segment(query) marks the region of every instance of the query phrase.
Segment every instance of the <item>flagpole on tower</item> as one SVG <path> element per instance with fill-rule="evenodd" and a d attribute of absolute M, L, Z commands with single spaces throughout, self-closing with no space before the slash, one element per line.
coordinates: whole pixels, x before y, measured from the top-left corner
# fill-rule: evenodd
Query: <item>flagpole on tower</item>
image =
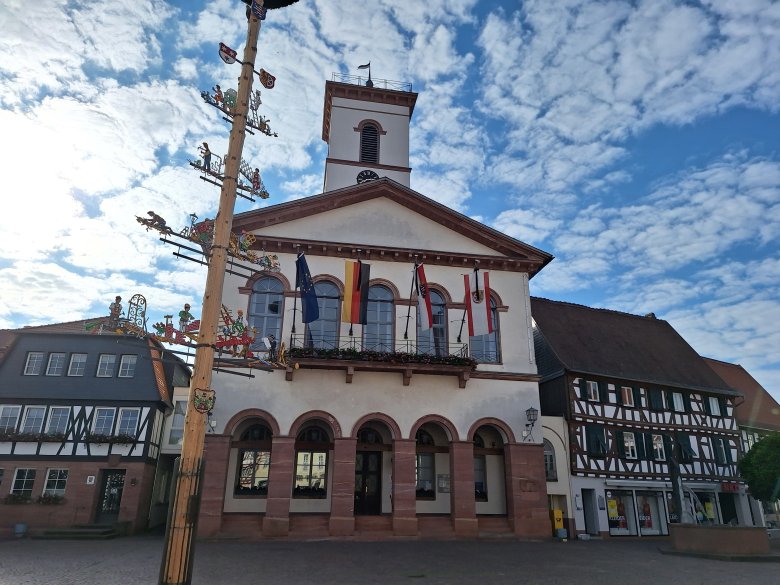
<path fill-rule="evenodd" d="M 358 66 L 358 69 L 368 69 L 368 79 L 365 85 L 368 87 L 373 87 L 373 83 L 371 79 L 371 68 L 370 70 L 371 65 L 370 60 L 368 64 Z"/>

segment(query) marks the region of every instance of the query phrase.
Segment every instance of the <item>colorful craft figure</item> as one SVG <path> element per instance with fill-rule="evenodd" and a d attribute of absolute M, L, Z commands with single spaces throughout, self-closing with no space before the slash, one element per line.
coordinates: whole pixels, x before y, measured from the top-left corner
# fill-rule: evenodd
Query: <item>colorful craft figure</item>
<path fill-rule="evenodd" d="M 203 158 L 203 169 L 208 172 L 211 172 L 211 152 L 207 143 L 203 142 L 201 147 L 199 149 L 200 153 Z"/>
<path fill-rule="evenodd" d="M 213 89 L 214 93 L 214 101 L 218 104 L 220 104 L 224 102 L 224 98 L 220 85 L 216 85 Z"/>
<path fill-rule="evenodd" d="M 194 320 L 194 316 L 189 312 L 190 306 L 188 303 L 186 303 L 183 310 L 179 312 L 179 331 L 185 332 L 187 329 L 189 323 Z"/>

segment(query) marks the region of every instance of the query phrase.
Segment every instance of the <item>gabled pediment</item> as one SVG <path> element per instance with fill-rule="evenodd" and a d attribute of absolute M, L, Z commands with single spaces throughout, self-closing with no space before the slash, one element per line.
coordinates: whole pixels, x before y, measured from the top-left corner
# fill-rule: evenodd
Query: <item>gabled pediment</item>
<path fill-rule="evenodd" d="M 477 259 L 486 268 L 492 266 L 534 274 L 552 259 L 551 255 L 477 222 L 387 178 L 237 215 L 234 219 L 233 231 L 238 233 L 242 230 L 253 233 L 266 250 L 293 251 L 297 243 L 303 249 L 326 255 L 351 256 L 360 248 L 363 258 L 380 256 L 384 259 L 407 261 L 411 255 L 420 254 L 420 261 L 443 264 L 472 264 Z"/>

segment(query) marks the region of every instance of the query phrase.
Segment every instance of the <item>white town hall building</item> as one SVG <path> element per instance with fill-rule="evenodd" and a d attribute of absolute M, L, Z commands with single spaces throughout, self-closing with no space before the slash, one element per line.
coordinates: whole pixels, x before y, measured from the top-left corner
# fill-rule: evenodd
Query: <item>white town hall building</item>
<path fill-rule="evenodd" d="M 351 536 L 473 536 L 499 532 L 525 537 L 546 537 L 552 534 L 546 496 L 541 424 L 535 425 L 539 407 L 539 388 L 532 334 L 528 282 L 553 256 L 470 219 L 410 189 L 409 126 L 417 96 L 410 88 L 388 89 L 329 80 L 325 88 L 323 138 L 328 145 L 323 194 L 236 215 L 232 232 L 254 234 L 254 248 L 279 256 L 281 271 L 256 273 L 250 280 L 227 273 L 221 302 L 235 313 L 240 308 L 259 339 L 271 336 L 286 346 L 288 367 L 269 372 L 252 371 L 254 378 L 215 373 L 212 384 L 218 395 L 205 442 L 205 471 L 198 529 L 199 536 Z M 491 333 L 469 337 L 468 321 L 462 325 L 466 300 L 464 276 L 474 274 L 489 275 Z M 341 321 L 346 286 L 345 263 L 360 260 L 369 273 L 364 324 Z M 296 255 L 304 252 L 317 296 L 319 319 L 303 324 L 301 291 L 296 287 Z M 413 281 L 415 261 L 424 265 L 432 316 L 431 329 L 418 328 L 418 304 Z"/>

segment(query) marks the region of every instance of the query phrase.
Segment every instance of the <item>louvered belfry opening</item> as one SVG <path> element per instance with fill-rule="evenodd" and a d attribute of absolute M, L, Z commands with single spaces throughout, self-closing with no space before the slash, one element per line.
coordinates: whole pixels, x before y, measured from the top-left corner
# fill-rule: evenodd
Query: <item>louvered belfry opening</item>
<path fill-rule="evenodd" d="M 379 159 L 379 139 L 378 130 L 376 126 L 372 124 L 366 124 L 361 131 L 360 156 L 360 162 L 371 163 L 378 163 Z"/>

